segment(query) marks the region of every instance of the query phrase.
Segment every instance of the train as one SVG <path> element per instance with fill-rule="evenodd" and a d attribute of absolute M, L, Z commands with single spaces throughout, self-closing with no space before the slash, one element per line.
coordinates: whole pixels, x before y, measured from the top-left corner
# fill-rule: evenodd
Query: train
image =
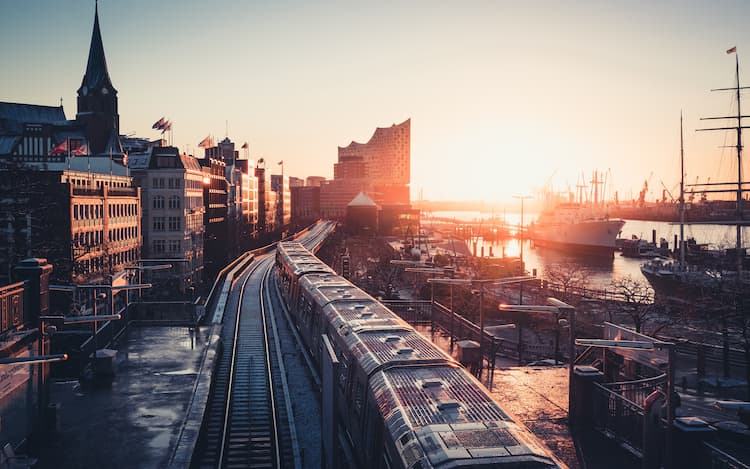
<path fill-rule="evenodd" d="M 322 382 L 322 434 L 324 441 L 324 466 L 330 469 L 346 467 L 379 469 L 476 468 L 557 468 L 562 466 L 525 427 L 519 425 L 495 402 L 481 383 L 448 354 L 433 344 L 391 310 L 341 276 L 297 242 L 279 242 L 275 258 L 277 286 L 296 329 Z"/>

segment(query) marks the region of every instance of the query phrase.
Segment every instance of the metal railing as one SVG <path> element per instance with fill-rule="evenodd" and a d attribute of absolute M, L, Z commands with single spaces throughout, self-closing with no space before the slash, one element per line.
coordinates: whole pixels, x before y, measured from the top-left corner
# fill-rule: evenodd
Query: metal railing
<path fill-rule="evenodd" d="M 657 389 L 666 392 L 666 374 L 662 374 L 657 376 L 634 381 L 607 383 L 602 384 L 611 391 L 634 403 L 643 403 L 648 395 Z"/>
<path fill-rule="evenodd" d="M 598 383 L 594 383 L 593 399 L 594 419 L 594 426 L 617 441 L 624 443 L 636 452 L 642 454 L 643 448 L 644 409 L 634 402 Z"/>

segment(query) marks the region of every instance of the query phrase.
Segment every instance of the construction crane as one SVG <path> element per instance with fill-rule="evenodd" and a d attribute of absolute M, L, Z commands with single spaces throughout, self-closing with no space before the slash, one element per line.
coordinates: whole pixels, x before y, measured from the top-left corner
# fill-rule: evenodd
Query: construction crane
<path fill-rule="evenodd" d="M 649 184 L 653 175 L 653 171 L 652 171 L 649 176 L 644 182 L 643 186 L 640 192 L 639 193 L 639 197 L 637 201 L 637 206 L 642 208 L 645 204 L 645 198 L 649 188 Z"/>
<path fill-rule="evenodd" d="M 666 196 L 668 195 L 670 199 L 670 202 L 673 203 L 675 202 L 675 199 L 670 191 L 661 179 L 660 182 L 663 188 L 662 195 L 662 203 L 666 203 Z"/>

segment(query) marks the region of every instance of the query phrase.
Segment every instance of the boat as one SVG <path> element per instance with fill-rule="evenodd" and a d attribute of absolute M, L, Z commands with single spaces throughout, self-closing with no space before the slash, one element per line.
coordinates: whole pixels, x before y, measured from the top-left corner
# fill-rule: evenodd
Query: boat
<path fill-rule="evenodd" d="M 549 193 L 545 194 L 544 208 L 536 221 L 529 225 L 528 230 L 529 238 L 535 247 L 545 247 L 557 249 L 572 253 L 612 257 L 616 248 L 616 241 L 625 223 L 623 219 L 610 218 L 603 203 L 598 201 L 598 185 L 601 184 L 595 171 L 593 180 L 594 188 L 594 194 L 591 202 L 583 201 L 583 186 L 579 185 L 579 196 L 577 201 L 573 199 L 572 194 L 567 194 L 567 199 L 556 194 Z"/>
<path fill-rule="evenodd" d="M 719 251 L 702 248 L 693 240 L 692 244 L 684 240 L 685 211 L 684 160 L 683 133 L 681 116 L 680 134 L 681 144 L 680 156 L 681 166 L 680 199 L 680 226 L 679 247 L 675 253 L 678 257 L 671 259 L 660 258 L 641 264 L 641 271 L 653 288 L 657 296 L 692 298 L 709 295 L 744 292 L 750 292 L 750 279 L 747 275 L 750 264 L 746 249 L 742 247 L 742 226 L 748 223 L 743 220 L 742 197 L 743 190 L 742 173 L 742 117 L 740 110 L 740 94 L 738 61 L 736 61 L 736 86 L 729 89 L 736 92 L 738 114 L 734 116 L 709 119 L 736 119 L 736 126 L 704 129 L 698 130 L 737 130 L 737 143 L 738 173 L 736 181 L 725 183 L 711 183 L 710 192 L 736 192 L 736 202 L 735 219 L 731 224 L 736 226 L 736 239 L 734 248 Z"/>
<path fill-rule="evenodd" d="M 665 256 L 668 252 L 668 243 L 665 239 L 661 238 L 659 245 L 653 242 L 650 242 L 644 239 L 633 236 L 633 238 L 621 240 L 621 256 L 631 258 L 653 258 Z"/>

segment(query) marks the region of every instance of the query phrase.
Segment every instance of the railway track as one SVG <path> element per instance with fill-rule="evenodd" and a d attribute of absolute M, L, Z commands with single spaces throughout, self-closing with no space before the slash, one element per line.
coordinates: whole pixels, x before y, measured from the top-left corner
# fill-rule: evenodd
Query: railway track
<path fill-rule="evenodd" d="M 287 468 L 300 467 L 300 459 L 292 420 L 289 414 L 290 406 L 274 319 L 267 283 L 273 263 L 273 257 L 264 257 L 254 262 L 239 279 L 240 286 L 236 306 L 236 314 L 225 315 L 224 325 L 223 352 L 218 362 L 213 380 L 212 395 L 207 406 L 202 430 L 192 468 Z"/>

